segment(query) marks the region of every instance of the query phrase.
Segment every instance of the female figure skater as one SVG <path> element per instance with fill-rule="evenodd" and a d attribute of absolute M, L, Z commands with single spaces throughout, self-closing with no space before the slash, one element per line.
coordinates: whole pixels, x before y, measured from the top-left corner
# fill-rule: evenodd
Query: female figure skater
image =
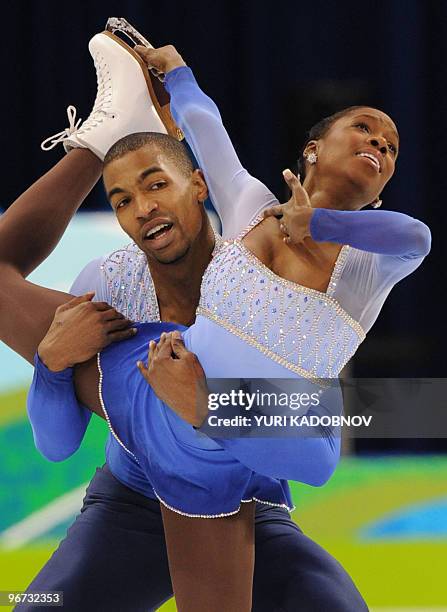
<path fill-rule="evenodd" d="M 264 218 L 264 210 L 275 198 L 241 167 L 213 103 L 200 91 L 189 69 L 171 47 L 146 55 L 150 63 L 167 73 L 167 86 L 175 119 L 191 144 L 201 141 L 203 161 L 210 157 L 215 162 L 205 169 L 206 180 L 227 186 L 230 199 L 237 195 L 240 201 L 258 198 L 259 205 L 245 233 L 223 245 L 205 273 L 196 323 L 183 333 L 186 348 L 196 353 L 208 377 L 334 377 L 352 355 L 371 326 L 392 286 L 417 267 L 429 250 L 429 231 L 423 223 L 397 213 L 358 210 L 376 199 L 392 175 L 397 154 L 397 133 L 391 120 L 381 112 L 367 107 L 350 109 L 331 118 L 317 136 L 305 146 L 308 202 L 297 184 L 293 187 L 308 219 L 309 227 L 274 207 L 269 218 Z M 284 454 L 274 455 L 275 440 L 226 440 L 218 443 L 201 436 L 156 398 L 134 364 L 145 357 L 148 340 L 158 339 L 164 324 L 143 324 L 134 339 L 104 350 L 96 363 L 88 362 L 75 373 L 79 398 L 93 410 L 103 413 L 121 444 L 137 459 L 165 506 L 164 515 L 173 582 L 180 610 L 249 610 L 253 557 L 250 500 L 259 499 L 275 504 L 290 504 L 287 488 L 277 479 L 299 477 L 321 456 L 323 446 L 338 455 L 338 436 L 280 441 Z M 6 305 L 21 304 L 14 316 L 2 316 L 2 334 L 10 339 L 23 334 L 33 317 L 33 341 L 23 355 L 35 350 L 57 305 L 65 303 L 70 296 L 30 285 L 12 269 L 6 248 L 0 253 Z M 208 549 L 212 537 L 219 544 L 220 570 L 214 560 L 216 583 L 201 590 L 194 601 L 187 593 L 193 579 L 197 582 L 197 570 L 217 555 Z M 13 210 L 0 226 L 0 243 L 11 245 L 11 235 L 19 236 L 25 222 Z M 123 225 L 133 199 L 113 202 Z M 201 132 L 191 130 L 199 114 Z M 236 516 L 204 522 L 197 518 Z M 99 402 L 91 391 L 99 383 Z M 282 229 L 275 214 L 284 214 Z M 224 231 L 231 238 L 231 219 Z M 297 236 L 296 226 L 304 230 Z"/>

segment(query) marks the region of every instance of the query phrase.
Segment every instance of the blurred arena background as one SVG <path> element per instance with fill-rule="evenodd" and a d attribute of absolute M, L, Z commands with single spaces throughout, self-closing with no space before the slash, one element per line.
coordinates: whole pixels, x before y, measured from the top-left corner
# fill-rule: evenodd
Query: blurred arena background
<path fill-rule="evenodd" d="M 62 149 L 43 154 L 38 143 L 67 126 L 66 107 L 74 103 L 80 117 L 87 118 L 95 96 L 95 74 L 86 44 L 92 35 L 103 28 L 108 16 L 124 16 L 157 46 L 173 42 L 193 69 L 202 88 L 216 101 L 244 165 L 285 200 L 281 169 L 292 166 L 307 129 L 318 119 L 351 104 L 373 104 L 390 114 L 400 130 L 401 148 L 395 178 L 383 194 L 384 208 L 405 212 L 426 222 L 433 231 L 433 250 L 419 270 L 394 289 L 376 324 L 353 360 L 351 375 L 374 377 L 443 377 L 445 372 L 444 269 L 447 254 L 441 232 L 446 226 L 446 115 L 447 5 L 446 1 L 396 0 L 284 2 L 262 6 L 256 2 L 164 2 L 123 1 L 62 3 L 51 0 L 37 3 L 18 1 L 3 10 L 1 69 L 4 90 L 0 100 L 2 123 L 2 209 L 61 157 Z M 295 519 L 305 532 L 329 550 L 348 569 L 372 610 L 447 610 L 447 454 L 446 432 L 439 432 L 439 440 L 357 440 L 349 446 L 332 480 L 320 490 L 294 483 Z M 1 345 L 0 350 L 0 590 L 23 590 L 52 552 L 80 507 L 85 486 L 104 459 L 105 425 L 95 418 L 77 455 L 60 464 L 50 464 L 35 451 L 24 404 L 32 369 Z M 98 184 L 53 255 L 30 279 L 65 291 L 86 262 L 126 243 Z M 172 601 L 162 610 L 175 610 Z"/>

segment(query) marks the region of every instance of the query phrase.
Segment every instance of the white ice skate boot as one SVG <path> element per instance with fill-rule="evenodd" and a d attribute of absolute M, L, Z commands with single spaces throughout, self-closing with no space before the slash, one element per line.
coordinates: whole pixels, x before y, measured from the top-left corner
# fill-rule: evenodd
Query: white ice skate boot
<path fill-rule="evenodd" d="M 41 144 L 42 150 L 49 150 L 62 141 L 66 151 L 76 148 L 88 148 L 102 160 L 112 145 L 121 138 L 131 133 L 151 131 L 171 134 L 180 139 L 182 135 L 171 119 L 171 123 L 165 119 L 165 124 L 157 112 L 160 108 L 146 65 L 135 51 L 110 31 L 94 35 L 89 44 L 89 51 L 93 58 L 97 75 L 97 94 L 93 108 L 87 120 L 80 125 L 80 120 L 76 121 L 76 109 L 72 106 L 68 107 L 67 112 L 70 126 L 62 132 L 48 138 Z"/>

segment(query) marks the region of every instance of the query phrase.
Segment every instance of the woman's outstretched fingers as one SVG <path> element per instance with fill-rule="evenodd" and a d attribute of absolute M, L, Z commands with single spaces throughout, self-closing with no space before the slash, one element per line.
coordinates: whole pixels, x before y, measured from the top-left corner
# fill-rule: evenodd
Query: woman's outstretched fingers
<path fill-rule="evenodd" d="M 292 193 L 292 199 L 295 205 L 302 207 L 311 207 L 310 201 L 308 195 L 306 191 L 302 185 L 300 179 L 300 175 L 296 176 L 290 169 L 284 169 L 283 174 L 284 178 Z"/>
<path fill-rule="evenodd" d="M 292 188 L 294 179 L 297 179 L 296 175 L 288 168 L 287 168 L 283 170 L 283 175 L 286 182 L 289 186 L 291 188 Z"/>
<path fill-rule="evenodd" d="M 283 213 L 283 209 L 285 205 L 277 205 L 267 208 L 263 211 L 264 218 L 272 216 L 278 217 L 282 217 Z"/>
<path fill-rule="evenodd" d="M 292 193 L 292 197 L 296 202 L 296 198 L 298 187 L 302 187 L 299 178 L 289 169 L 285 169 L 283 172 L 283 176 L 288 186 Z"/>
<path fill-rule="evenodd" d="M 285 234 L 286 235 L 288 235 L 288 233 L 286 225 L 282 222 L 281 222 L 279 227 L 280 227 L 281 232 Z"/>

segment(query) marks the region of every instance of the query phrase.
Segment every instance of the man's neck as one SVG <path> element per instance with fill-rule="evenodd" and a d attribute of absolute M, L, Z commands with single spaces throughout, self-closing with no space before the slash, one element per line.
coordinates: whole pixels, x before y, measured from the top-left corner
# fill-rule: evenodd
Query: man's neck
<path fill-rule="evenodd" d="M 202 277 L 211 259 L 215 241 L 214 233 L 209 222 L 207 222 L 187 253 L 178 261 L 171 264 L 162 264 L 152 261 L 148 262 L 158 301 L 160 316 L 160 320 L 179 323 L 185 325 L 189 325 L 194 321 L 195 313 L 199 300 Z"/>

